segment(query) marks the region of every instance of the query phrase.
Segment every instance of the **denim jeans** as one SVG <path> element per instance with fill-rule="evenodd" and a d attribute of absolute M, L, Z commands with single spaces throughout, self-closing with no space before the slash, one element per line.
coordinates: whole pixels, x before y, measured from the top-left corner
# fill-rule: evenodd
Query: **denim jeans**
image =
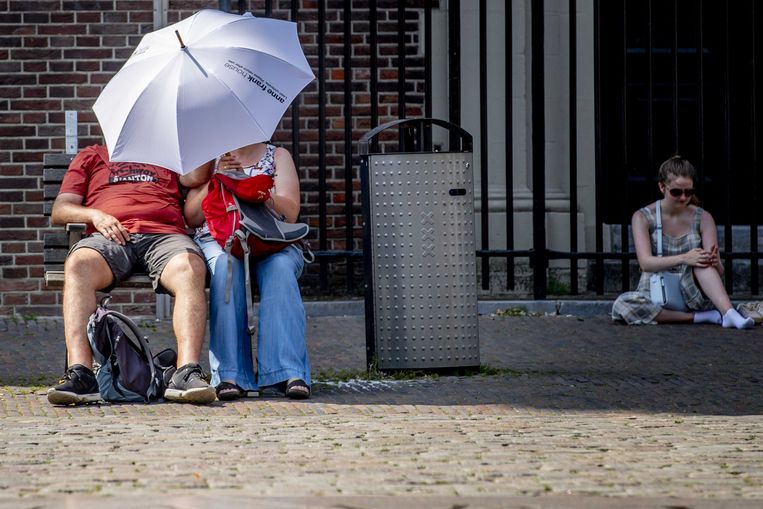
<path fill-rule="evenodd" d="M 247 331 L 247 314 L 244 265 L 242 260 L 231 256 L 233 269 L 230 301 L 225 303 L 225 294 L 228 266 L 228 256 L 216 241 L 208 234 L 196 239 L 203 252 L 211 275 L 210 288 L 210 342 L 209 357 L 212 376 L 211 384 L 215 386 L 222 381 L 233 381 L 247 391 L 275 384 L 293 378 L 299 378 L 311 385 L 310 369 L 305 340 L 306 317 L 297 280 L 303 271 L 304 263 L 301 252 L 297 247 L 290 246 L 257 262 L 254 268 L 260 297 L 257 337 L 258 374 L 254 375 L 251 338 Z"/>

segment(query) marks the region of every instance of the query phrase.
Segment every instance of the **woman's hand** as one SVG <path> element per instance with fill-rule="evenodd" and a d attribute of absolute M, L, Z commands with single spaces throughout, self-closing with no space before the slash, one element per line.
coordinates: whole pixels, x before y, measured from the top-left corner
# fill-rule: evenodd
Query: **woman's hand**
<path fill-rule="evenodd" d="M 232 155 L 229 151 L 220 158 L 218 165 L 219 170 L 228 170 L 241 171 L 243 170 L 243 166 L 237 157 Z"/>
<path fill-rule="evenodd" d="M 690 266 L 697 267 L 709 267 L 713 265 L 713 256 L 712 251 L 709 252 L 701 248 L 695 248 L 684 254 L 684 263 Z"/>
<path fill-rule="evenodd" d="M 710 251 L 711 256 L 711 260 L 710 265 L 717 268 L 722 267 L 719 253 L 719 249 L 717 245 L 718 244 L 714 245 L 713 245 Z"/>

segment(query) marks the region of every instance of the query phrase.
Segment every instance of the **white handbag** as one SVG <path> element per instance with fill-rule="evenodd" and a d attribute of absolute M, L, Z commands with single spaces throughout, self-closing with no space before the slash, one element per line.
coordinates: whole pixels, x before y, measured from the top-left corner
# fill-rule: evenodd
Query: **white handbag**
<path fill-rule="evenodd" d="M 681 273 L 666 271 L 653 273 L 650 277 L 650 296 L 653 303 L 665 309 L 679 311 L 688 311 L 680 286 Z M 657 256 L 662 258 L 662 231 L 661 208 L 659 199 L 656 203 L 656 225 L 657 247 Z"/>

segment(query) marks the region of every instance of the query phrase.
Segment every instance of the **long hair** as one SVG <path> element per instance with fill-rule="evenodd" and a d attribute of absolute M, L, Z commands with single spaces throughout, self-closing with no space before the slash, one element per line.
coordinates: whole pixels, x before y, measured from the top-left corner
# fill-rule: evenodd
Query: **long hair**
<path fill-rule="evenodd" d="M 666 186 L 670 180 L 679 177 L 689 178 L 694 182 L 696 175 L 696 171 L 694 167 L 690 162 L 679 155 L 674 155 L 662 163 L 659 169 L 658 176 L 659 182 Z M 696 194 L 691 197 L 690 202 L 693 205 L 699 205 L 700 202 Z"/>

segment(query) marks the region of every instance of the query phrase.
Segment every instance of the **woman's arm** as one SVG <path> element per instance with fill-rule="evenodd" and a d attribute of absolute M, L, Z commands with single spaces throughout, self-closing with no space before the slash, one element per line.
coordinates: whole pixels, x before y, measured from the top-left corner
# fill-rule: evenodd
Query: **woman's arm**
<path fill-rule="evenodd" d="M 214 161 L 210 161 L 206 163 L 188 173 L 179 177 L 180 184 L 188 188 L 192 188 L 197 187 L 209 181 Z"/>
<path fill-rule="evenodd" d="M 208 184 L 203 184 L 194 188 L 189 191 L 184 204 L 184 216 L 189 227 L 200 227 L 205 221 L 204 213 L 201 207 L 201 203 L 208 193 Z"/>
<path fill-rule="evenodd" d="M 720 259 L 717 235 L 717 229 L 713 217 L 707 211 L 703 211 L 700 226 L 700 233 L 704 250 L 711 254 L 712 259 L 710 263 L 719 273 L 722 277 L 724 269 Z"/>
<path fill-rule="evenodd" d="M 203 212 L 201 208 L 201 203 L 208 191 L 208 183 L 214 161 L 210 161 L 192 171 L 181 178 L 181 183 L 185 182 L 194 184 L 188 192 L 185 201 L 183 210 L 186 222 L 191 227 L 197 227 L 202 225 L 205 220 Z"/>
<path fill-rule="evenodd" d="M 276 169 L 276 175 L 273 190 L 267 204 L 272 210 L 285 217 L 287 222 L 296 222 L 300 209 L 300 194 L 299 181 L 295 166 L 291 156 L 288 150 L 278 147 L 274 157 Z"/>

